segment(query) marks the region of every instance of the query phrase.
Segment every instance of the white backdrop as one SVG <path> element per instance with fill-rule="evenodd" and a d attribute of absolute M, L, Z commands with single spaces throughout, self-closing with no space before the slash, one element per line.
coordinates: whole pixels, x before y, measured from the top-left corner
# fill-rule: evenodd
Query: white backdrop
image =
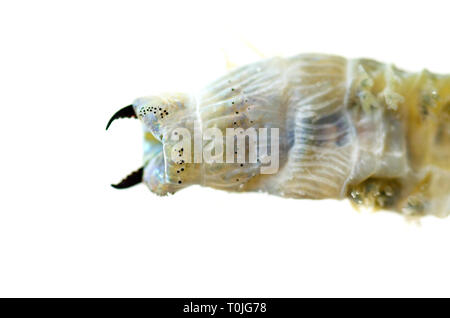
<path fill-rule="evenodd" d="M 0 296 L 221 296 L 225 297 L 326 296 L 450 296 L 450 219 L 424 218 L 419 224 L 389 212 L 356 212 L 347 201 L 316 201 L 284 199 L 262 194 L 234 194 L 193 186 L 169 197 L 156 197 L 142 184 L 124 192 L 109 187 L 142 164 L 141 125 L 135 120 L 119 120 L 105 133 L 106 122 L 114 112 L 137 97 L 162 91 L 192 91 L 225 73 L 224 51 L 236 65 L 260 59 L 244 42 L 249 42 L 266 56 L 314 52 L 341 54 L 347 57 L 371 57 L 415 71 L 425 67 L 436 72 L 450 72 L 449 5 L 444 1 L 297 1 L 247 2 L 221 1 L 5 1 L 0 4 L 1 47 L 0 52 L 1 143 L 2 147 L 0 218 Z"/>

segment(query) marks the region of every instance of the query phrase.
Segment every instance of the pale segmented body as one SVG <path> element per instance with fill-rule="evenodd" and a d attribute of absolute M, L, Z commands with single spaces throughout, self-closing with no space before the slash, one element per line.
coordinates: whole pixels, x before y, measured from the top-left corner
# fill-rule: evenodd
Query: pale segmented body
<path fill-rule="evenodd" d="M 144 122 L 146 154 L 143 178 L 151 190 L 159 194 L 174 192 L 190 184 L 199 184 L 232 191 L 262 191 L 282 196 L 298 198 L 350 198 L 357 203 L 414 214 L 449 215 L 450 208 L 450 77 L 437 75 L 424 71 L 416 74 L 404 72 L 392 66 L 365 59 L 349 60 L 335 56 L 310 54 L 286 58 L 273 58 L 239 68 L 216 81 L 195 95 L 178 94 L 138 99 L 133 104 L 134 110 Z M 279 172 L 267 175 L 260 174 L 261 162 L 241 164 L 224 163 L 220 164 L 170 162 L 168 159 L 176 144 L 170 140 L 171 133 L 179 125 L 193 131 L 196 120 L 203 130 L 214 127 L 224 130 L 229 127 L 279 128 Z"/>

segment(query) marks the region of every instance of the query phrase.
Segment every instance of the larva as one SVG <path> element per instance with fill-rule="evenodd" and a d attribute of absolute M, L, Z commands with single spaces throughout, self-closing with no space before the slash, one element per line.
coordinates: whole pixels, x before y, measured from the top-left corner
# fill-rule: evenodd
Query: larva
<path fill-rule="evenodd" d="M 113 116 L 108 124 L 119 117 L 139 117 L 143 123 L 144 135 L 144 166 L 114 187 L 122 188 L 143 182 L 155 193 L 161 195 L 175 192 L 189 185 L 196 184 L 232 191 L 259 191 L 286 197 L 316 199 L 332 198 L 337 199 L 348 198 L 356 204 L 396 211 L 409 215 L 426 215 L 447 216 L 450 212 L 450 76 L 434 74 L 425 70 L 418 73 L 407 72 L 390 65 L 367 59 L 347 59 L 337 56 L 314 54 L 303 54 L 286 58 L 276 57 L 241 67 L 216 80 L 196 94 L 165 94 L 137 99 L 133 104 L 122 109 Z M 278 170 L 271 174 L 260 173 L 264 164 L 259 156 L 255 162 L 200 162 L 194 159 L 194 140 L 189 140 L 189 153 L 179 147 L 179 141 L 172 140 L 177 128 L 185 128 L 193 137 L 196 124 L 202 133 L 211 128 L 219 129 L 225 137 L 227 128 L 278 129 Z M 201 137 L 201 147 L 211 149 L 217 140 Z M 244 145 L 245 156 L 250 156 L 250 146 Z M 175 151 L 183 159 L 171 160 Z M 261 151 L 261 145 L 256 144 L 257 152 Z"/>

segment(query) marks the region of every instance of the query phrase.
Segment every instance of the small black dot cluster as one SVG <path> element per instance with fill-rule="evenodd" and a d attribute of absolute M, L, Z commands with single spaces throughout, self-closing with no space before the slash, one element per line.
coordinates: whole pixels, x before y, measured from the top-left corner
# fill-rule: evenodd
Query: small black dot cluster
<path fill-rule="evenodd" d="M 145 116 L 148 114 L 152 113 L 158 117 L 158 116 L 162 119 L 166 116 L 170 115 L 169 114 L 167 110 L 162 107 L 146 106 L 142 108 L 141 107 L 140 113 L 141 117 Z"/>
<path fill-rule="evenodd" d="M 181 173 L 185 171 L 184 165 L 185 161 L 183 160 L 181 160 L 176 163 L 181 166 L 176 172 L 180 175 Z M 179 157 L 182 157 L 184 150 L 185 149 L 181 148 L 178 151 Z M 180 178 L 178 181 L 178 184 L 182 184 L 182 180 Z"/>
<path fill-rule="evenodd" d="M 240 119 L 236 116 L 237 118 L 233 121 L 233 125 L 236 126 L 238 125 L 238 120 Z M 246 111 L 243 111 L 244 114 L 250 111 L 250 106 L 247 106 L 247 107 Z M 235 115 L 239 115 L 240 113 L 240 111 L 236 109 L 235 110 Z M 231 105 L 234 106 L 236 105 L 236 103 L 235 101 L 231 101 Z M 244 103 L 247 104 L 248 102 L 248 98 L 244 99 Z M 249 120 L 250 124 L 253 124 L 254 122 L 253 120 Z M 236 89 L 232 88 L 230 89 L 233 91 Z"/>

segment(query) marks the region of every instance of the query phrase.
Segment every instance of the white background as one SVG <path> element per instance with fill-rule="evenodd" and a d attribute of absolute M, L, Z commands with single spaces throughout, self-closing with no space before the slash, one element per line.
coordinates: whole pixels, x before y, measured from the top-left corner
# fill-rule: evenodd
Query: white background
<path fill-rule="evenodd" d="M 349 57 L 371 57 L 415 72 L 425 67 L 435 72 L 450 73 L 449 6 L 445 1 L 308 1 L 236 2 L 227 0 L 202 2 L 188 1 L 3 1 L 0 5 L 1 194 L 0 203 L 0 296 L 221 296 L 225 297 L 332 296 L 450 296 L 450 219 L 424 218 L 418 224 L 392 212 L 356 212 L 347 201 L 314 201 L 285 199 L 262 194 L 232 194 L 207 188 L 191 187 L 169 197 L 156 197 L 143 184 L 122 192 L 109 187 L 142 164 L 141 125 L 135 120 L 119 120 L 105 133 L 106 122 L 114 112 L 140 96 L 166 91 L 192 91 L 226 72 L 224 55 L 238 65 L 261 58 L 244 43 L 249 42 L 266 56 L 295 54 L 305 52 L 333 53 Z"/>

